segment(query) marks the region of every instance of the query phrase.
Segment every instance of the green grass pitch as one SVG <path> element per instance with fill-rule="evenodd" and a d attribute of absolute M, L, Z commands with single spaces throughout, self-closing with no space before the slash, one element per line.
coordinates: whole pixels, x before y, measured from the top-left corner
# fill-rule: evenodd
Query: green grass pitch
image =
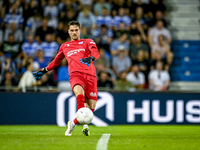
<path fill-rule="evenodd" d="M 95 150 L 98 141 L 102 135 L 102 134 L 107 133 L 111 134 L 108 144 L 108 150 L 172 150 L 200 150 L 200 126 L 184 126 L 174 125 L 176 126 L 159 125 L 155 126 L 151 125 L 136 125 L 116 126 L 100 127 L 90 126 L 91 136 L 89 137 L 84 136 L 81 132 L 83 127 L 79 124 L 75 129 L 71 137 L 65 137 L 64 134 L 66 128 L 62 127 L 46 125 L 35 126 L 31 125 L 27 126 L 0 126 L 0 150 Z"/>

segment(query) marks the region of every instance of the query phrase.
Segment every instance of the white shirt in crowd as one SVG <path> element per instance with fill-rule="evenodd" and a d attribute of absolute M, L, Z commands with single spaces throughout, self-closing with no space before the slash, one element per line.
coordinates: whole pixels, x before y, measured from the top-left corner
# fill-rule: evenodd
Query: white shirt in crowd
<path fill-rule="evenodd" d="M 150 71 L 148 78 L 151 79 L 154 83 L 155 84 L 160 86 L 164 86 L 166 81 L 170 80 L 170 76 L 168 72 L 166 71 L 161 71 L 159 74 L 158 70 L 154 70 Z M 152 90 L 157 90 L 151 85 L 148 87 Z"/>
<path fill-rule="evenodd" d="M 145 77 L 143 73 L 142 72 L 138 72 L 138 73 L 137 77 L 133 72 L 131 72 L 127 74 L 126 79 L 126 80 L 130 82 L 134 85 L 136 85 L 134 86 L 140 85 L 145 83 Z"/>
<path fill-rule="evenodd" d="M 154 44 L 158 44 L 158 38 L 160 35 L 164 35 L 167 39 L 171 39 L 171 35 L 168 29 L 164 27 L 160 30 L 155 27 L 154 27 L 150 29 L 148 34 L 151 36 L 152 36 L 153 45 Z"/>
<path fill-rule="evenodd" d="M 32 85 L 36 83 L 36 80 L 33 75 L 31 71 L 26 71 L 21 78 L 18 86 L 21 90 L 22 88 L 23 93 L 24 92 L 26 91 L 26 87 L 32 87 Z"/>

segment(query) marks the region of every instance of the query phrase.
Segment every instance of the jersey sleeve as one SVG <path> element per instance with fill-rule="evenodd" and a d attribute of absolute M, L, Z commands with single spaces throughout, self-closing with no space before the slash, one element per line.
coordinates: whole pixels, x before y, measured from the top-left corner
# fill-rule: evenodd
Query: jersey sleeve
<path fill-rule="evenodd" d="M 54 59 L 54 60 L 45 68 L 49 71 L 57 67 L 63 59 L 65 57 L 63 53 L 62 46 L 61 44 L 61 46 L 58 53 Z"/>
<path fill-rule="evenodd" d="M 91 56 L 95 57 L 95 60 L 97 60 L 100 56 L 98 49 L 95 42 L 93 40 L 89 39 L 88 38 L 87 42 L 89 50 L 91 54 Z"/>

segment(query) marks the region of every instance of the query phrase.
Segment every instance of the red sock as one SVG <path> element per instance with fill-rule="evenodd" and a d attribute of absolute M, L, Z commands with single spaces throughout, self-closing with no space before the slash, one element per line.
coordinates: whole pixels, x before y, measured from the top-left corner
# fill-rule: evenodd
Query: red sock
<path fill-rule="evenodd" d="M 84 95 L 80 94 L 76 97 L 77 101 L 77 110 L 78 110 L 83 107 L 85 107 L 84 102 L 85 104 L 85 99 Z"/>
<path fill-rule="evenodd" d="M 85 104 L 85 97 L 81 94 L 80 94 L 76 97 L 77 101 L 77 110 L 78 110 L 83 107 L 85 107 L 84 102 Z M 75 118 L 73 121 L 75 125 L 79 123 L 77 119 Z"/>
<path fill-rule="evenodd" d="M 95 109 L 91 109 L 92 111 L 93 113 Z"/>
<path fill-rule="evenodd" d="M 75 125 L 79 123 L 77 119 L 75 118 L 73 121 Z"/>

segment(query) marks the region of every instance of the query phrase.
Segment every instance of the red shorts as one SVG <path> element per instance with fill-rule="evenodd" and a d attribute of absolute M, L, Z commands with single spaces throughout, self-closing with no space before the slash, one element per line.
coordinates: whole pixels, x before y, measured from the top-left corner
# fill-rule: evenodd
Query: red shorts
<path fill-rule="evenodd" d="M 85 73 L 77 72 L 72 72 L 70 75 L 69 79 L 71 86 L 72 92 L 75 85 L 81 85 L 79 86 L 83 87 L 85 93 L 85 97 L 89 99 L 96 100 L 97 100 L 97 79 L 96 77 Z"/>

